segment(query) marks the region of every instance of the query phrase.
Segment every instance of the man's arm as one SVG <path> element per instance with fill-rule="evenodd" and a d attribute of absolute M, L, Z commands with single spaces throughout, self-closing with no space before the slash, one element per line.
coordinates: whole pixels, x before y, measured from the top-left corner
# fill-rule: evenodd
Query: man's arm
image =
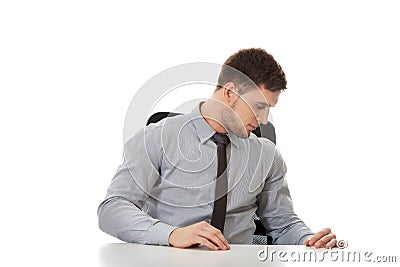
<path fill-rule="evenodd" d="M 151 244 L 168 245 L 168 239 L 170 234 L 176 227 L 164 223 L 145 214 L 141 209 L 149 196 L 150 191 L 159 178 L 159 174 L 158 170 L 162 152 L 159 146 L 157 148 L 157 135 L 153 129 L 149 127 L 145 130 L 141 130 L 124 145 L 124 162 L 120 166 L 109 187 L 107 193 L 105 200 L 99 206 L 98 210 L 99 228 L 105 232 L 126 242 L 132 242 L 144 244 Z"/>
<path fill-rule="evenodd" d="M 267 230 L 267 235 L 271 235 L 274 244 L 283 244 L 287 245 L 304 244 L 307 238 L 314 234 L 295 213 L 293 209 L 293 205 L 288 186 L 285 177 L 287 169 L 279 151 L 275 147 L 275 153 L 272 165 L 264 185 L 263 191 L 259 194 L 257 199 L 258 205 L 257 215 Z"/>
<path fill-rule="evenodd" d="M 331 232 L 330 228 L 326 228 L 314 234 L 294 212 L 289 189 L 285 177 L 287 169 L 285 164 L 279 151 L 275 148 L 275 153 L 273 162 L 262 192 L 258 195 L 258 201 L 259 207 L 257 211 L 257 215 L 261 220 L 267 231 L 267 235 L 271 236 L 274 244 L 295 244 L 311 246 L 318 248 L 331 248 L 336 246 L 336 235 Z"/>

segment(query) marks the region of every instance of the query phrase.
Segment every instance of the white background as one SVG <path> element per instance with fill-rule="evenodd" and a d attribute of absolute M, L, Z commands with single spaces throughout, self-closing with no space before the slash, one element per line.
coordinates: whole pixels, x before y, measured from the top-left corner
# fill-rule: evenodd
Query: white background
<path fill-rule="evenodd" d="M 288 165 L 288 179 L 297 213 L 315 231 L 328 226 L 354 250 L 369 250 L 382 255 L 394 255 L 399 237 L 398 224 L 398 194 L 400 134 L 398 123 L 400 44 L 398 30 L 400 20 L 396 1 L 278 1 L 223 1 L 199 1 L 195 3 L 167 1 L 43 1 L 2 1 L 0 5 L 0 155 L 1 255 L 2 266 L 29 264 L 40 266 L 82 264 L 96 265 L 98 249 L 102 244 L 119 241 L 98 230 L 96 211 L 121 160 L 123 126 L 126 111 L 136 90 L 155 74 L 178 64 L 199 61 L 221 63 L 240 48 L 262 47 L 275 56 L 287 75 L 289 89 L 283 93 L 273 115 L 278 137 L 278 145 Z"/>

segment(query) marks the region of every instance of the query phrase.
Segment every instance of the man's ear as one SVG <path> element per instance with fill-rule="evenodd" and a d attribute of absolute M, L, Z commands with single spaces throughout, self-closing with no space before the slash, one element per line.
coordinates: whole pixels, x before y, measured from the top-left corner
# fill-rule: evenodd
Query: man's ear
<path fill-rule="evenodd" d="M 225 84 L 223 88 L 223 96 L 228 104 L 231 105 L 239 98 L 237 91 L 238 88 L 236 86 L 233 82 L 229 82 Z"/>

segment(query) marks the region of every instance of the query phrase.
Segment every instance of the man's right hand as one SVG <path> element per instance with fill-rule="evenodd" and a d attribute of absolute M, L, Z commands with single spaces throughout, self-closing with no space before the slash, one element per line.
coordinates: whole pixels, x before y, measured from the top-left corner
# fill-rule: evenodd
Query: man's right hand
<path fill-rule="evenodd" d="M 204 221 L 192 225 L 176 229 L 172 231 L 169 237 L 169 245 L 180 248 L 186 248 L 195 245 L 200 244 L 205 246 L 215 251 L 218 250 L 229 250 L 230 248 L 228 242 L 219 229 L 216 228 Z"/>

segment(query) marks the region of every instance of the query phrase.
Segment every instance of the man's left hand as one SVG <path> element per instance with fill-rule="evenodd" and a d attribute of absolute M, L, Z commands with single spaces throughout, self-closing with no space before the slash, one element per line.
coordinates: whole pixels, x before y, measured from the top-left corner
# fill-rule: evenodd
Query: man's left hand
<path fill-rule="evenodd" d="M 324 228 L 324 229 L 315 234 L 307 239 L 304 244 L 307 246 L 313 246 L 316 248 L 327 248 L 329 249 L 335 247 L 337 242 L 336 237 L 336 235 L 332 233 L 330 228 Z"/>

